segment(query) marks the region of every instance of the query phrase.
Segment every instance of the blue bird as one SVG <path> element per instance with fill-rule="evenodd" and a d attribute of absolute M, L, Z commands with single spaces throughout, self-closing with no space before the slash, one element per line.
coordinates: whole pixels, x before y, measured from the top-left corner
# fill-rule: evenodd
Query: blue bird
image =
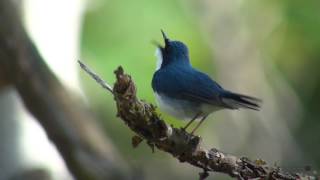
<path fill-rule="evenodd" d="M 224 89 L 216 82 L 209 77 L 208 75 L 193 68 L 190 62 L 189 54 L 187 46 L 183 42 L 170 40 L 161 29 L 165 44 L 164 48 L 157 43 L 158 48 L 156 52 L 157 58 L 157 68 L 152 80 L 152 87 L 156 97 L 159 106 L 161 110 L 181 120 L 190 120 L 183 129 L 186 130 L 193 121 L 200 118 L 200 121 L 191 133 L 193 134 L 209 114 L 218 110 L 225 109 L 238 109 L 242 108 L 256 110 L 260 109 L 261 100 L 257 98 L 232 92 Z"/>

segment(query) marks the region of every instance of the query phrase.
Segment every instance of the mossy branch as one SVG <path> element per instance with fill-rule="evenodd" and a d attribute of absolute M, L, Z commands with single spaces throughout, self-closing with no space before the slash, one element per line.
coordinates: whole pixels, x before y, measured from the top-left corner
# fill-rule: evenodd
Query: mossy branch
<path fill-rule="evenodd" d="M 204 179 L 209 175 L 208 172 L 218 172 L 223 173 L 238 179 L 251 179 L 284 180 L 317 179 L 318 177 L 306 175 L 299 173 L 291 173 L 282 171 L 280 167 L 274 166 L 268 166 L 266 162 L 262 160 L 251 160 L 245 157 L 237 157 L 233 155 L 222 152 L 215 148 L 209 149 L 205 149 L 202 145 L 202 140 L 199 136 L 195 136 L 187 132 L 180 128 L 175 128 L 167 124 L 158 114 L 154 106 L 138 99 L 136 95 L 136 87 L 130 75 L 124 73 L 124 72 L 121 66 L 115 71 L 116 81 L 112 92 L 117 105 L 118 115 L 132 131 L 134 131 L 137 135 L 132 138 L 132 143 L 134 147 L 137 147 L 139 143 L 145 140 L 152 149 L 156 148 L 169 153 L 181 162 L 186 162 L 203 170 L 203 172 L 199 173 L 200 179 Z M 90 75 L 103 87 L 112 87 L 108 85 L 85 65 L 79 61 L 81 67 L 86 69 L 86 72 L 90 71 L 89 75 Z"/>

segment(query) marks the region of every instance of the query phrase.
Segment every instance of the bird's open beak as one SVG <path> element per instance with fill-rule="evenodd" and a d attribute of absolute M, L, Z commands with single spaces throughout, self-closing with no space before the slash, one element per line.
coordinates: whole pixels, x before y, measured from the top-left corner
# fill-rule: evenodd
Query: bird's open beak
<path fill-rule="evenodd" d="M 161 49 L 163 49 L 162 45 L 158 42 L 154 40 L 152 40 L 151 43 L 155 45 L 157 47 Z"/>
<path fill-rule="evenodd" d="M 164 32 L 162 29 L 161 32 L 163 36 L 165 44 L 166 47 L 167 45 L 170 40 Z"/>
<path fill-rule="evenodd" d="M 162 50 L 164 50 L 170 40 L 166 35 L 162 29 L 161 32 L 163 36 L 165 44 L 164 48 L 159 42 L 158 42 L 154 40 L 150 42 Z"/>

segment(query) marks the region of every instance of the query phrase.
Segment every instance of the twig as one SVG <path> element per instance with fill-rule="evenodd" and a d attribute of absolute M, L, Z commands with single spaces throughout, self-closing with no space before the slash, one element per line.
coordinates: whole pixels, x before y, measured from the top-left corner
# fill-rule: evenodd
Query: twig
<path fill-rule="evenodd" d="M 78 59 L 78 63 L 79 63 L 81 68 L 85 71 L 99 84 L 105 89 L 112 93 L 113 95 L 113 92 L 112 87 L 103 80 L 96 74 L 92 71 L 85 65 L 79 60 Z"/>
<path fill-rule="evenodd" d="M 202 139 L 198 136 L 190 134 L 182 129 L 172 127 L 164 122 L 156 112 L 153 105 L 139 100 L 136 96 L 136 88 L 130 76 L 124 73 L 122 67 L 119 67 L 115 72 L 117 80 L 114 86 L 113 93 L 117 105 L 118 115 L 128 126 L 132 130 L 139 136 L 133 136 L 133 144 L 135 148 L 142 140 L 141 138 L 145 139 L 148 145 L 169 153 L 181 162 L 186 162 L 196 167 L 202 168 L 203 172 L 199 174 L 201 179 L 207 178 L 209 170 L 210 171 L 223 173 L 240 180 L 245 179 L 251 179 L 284 180 L 317 179 L 317 176 L 311 176 L 295 173 L 284 172 L 278 167 L 268 166 L 264 161 L 260 159 L 253 161 L 245 157 L 240 158 L 220 151 L 214 148 L 207 150 L 201 144 Z M 96 81 L 101 85 L 106 84 L 104 81 Z M 93 72 L 89 72 L 87 73 L 94 74 Z M 86 67 L 83 63 L 82 66 Z"/>

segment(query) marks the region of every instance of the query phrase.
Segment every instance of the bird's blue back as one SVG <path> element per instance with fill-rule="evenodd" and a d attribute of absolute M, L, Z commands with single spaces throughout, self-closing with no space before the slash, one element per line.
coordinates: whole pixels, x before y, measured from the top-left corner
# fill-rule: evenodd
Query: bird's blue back
<path fill-rule="evenodd" d="M 176 60 L 176 62 L 172 62 L 165 67 L 160 69 L 154 74 L 152 82 L 152 86 L 153 90 L 159 94 L 163 94 L 167 96 L 172 98 L 179 99 L 188 100 L 198 104 L 204 103 L 223 106 L 221 101 L 220 96 L 224 91 L 219 84 L 215 82 L 206 74 L 199 71 L 195 69 L 190 65 L 189 61 L 180 60 Z M 182 64 L 181 61 L 187 62 Z"/>

